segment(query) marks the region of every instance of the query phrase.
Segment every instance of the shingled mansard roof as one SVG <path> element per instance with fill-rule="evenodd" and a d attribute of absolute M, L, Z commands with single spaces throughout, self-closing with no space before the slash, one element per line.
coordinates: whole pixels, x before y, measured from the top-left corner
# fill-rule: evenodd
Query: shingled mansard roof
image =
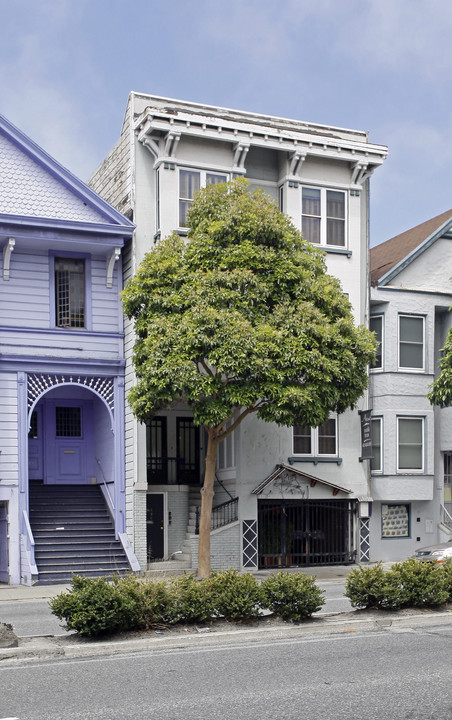
<path fill-rule="evenodd" d="M 452 238 L 452 209 L 451 209 L 404 232 L 390 239 L 371 249 L 370 254 L 371 282 L 372 286 L 383 285 L 390 281 L 392 277 L 405 267 L 425 249 L 439 238 L 446 236 Z"/>

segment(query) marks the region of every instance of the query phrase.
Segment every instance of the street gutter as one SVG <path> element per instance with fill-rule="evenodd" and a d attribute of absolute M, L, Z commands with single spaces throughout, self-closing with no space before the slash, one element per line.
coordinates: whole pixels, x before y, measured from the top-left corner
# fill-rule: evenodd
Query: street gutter
<path fill-rule="evenodd" d="M 179 650 L 190 650 L 209 647 L 270 642 L 301 641 L 345 633 L 355 633 L 413 631 L 436 626 L 452 626 L 452 605 L 447 610 L 413 609 L 394 611 L 360 610 L 343 613 L 334 613 L 310 619 L 298 624 L 286 622 L 272 617 L 246 626 L 235 623 L 220 622 L 209 626 L 177 626 L 164 631 L 151 631 L 131 633 L 94 640 L 84 639 L 75 635 L 20 638 L 18 647 L 0 648 L 0 666 L 61 659 L 78 659 L 134 653 Z"/>

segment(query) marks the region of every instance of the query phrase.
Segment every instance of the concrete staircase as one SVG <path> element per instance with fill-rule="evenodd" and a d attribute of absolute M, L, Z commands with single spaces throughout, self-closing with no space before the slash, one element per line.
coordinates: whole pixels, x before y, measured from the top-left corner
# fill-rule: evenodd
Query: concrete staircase
<path fill-rule="evenodd" d="M 35 541 L 35 558 L 38 569 L 38 584 L 52 584 L 69 582 L 74 574 L 91 577 L 125 574 L 132 571 L 120 541 L 115 539 L 114 526 L 99 485 L 45 485 L 41 482 L 31 480 L 29 501 L 30 513 L 30 523 Z"/>

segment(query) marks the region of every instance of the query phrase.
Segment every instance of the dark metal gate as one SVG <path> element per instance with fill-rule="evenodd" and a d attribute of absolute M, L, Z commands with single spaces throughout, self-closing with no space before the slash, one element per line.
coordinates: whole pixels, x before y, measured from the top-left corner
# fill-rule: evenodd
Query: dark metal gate
<path fill-rule="evenodd" d="M 279 567 L 346 564 L 354 562 L 356 553 L 354 535 L 354 522 L 355 500 L 258 500 L 258 542 L 259 568 Z"/>

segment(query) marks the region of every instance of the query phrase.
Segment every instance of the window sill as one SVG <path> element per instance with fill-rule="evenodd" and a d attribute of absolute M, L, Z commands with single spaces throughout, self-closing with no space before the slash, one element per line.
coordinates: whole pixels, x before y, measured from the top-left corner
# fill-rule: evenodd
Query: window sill
<path fill-rule="evenodd" d="M 338 457 L 323 457 L 317 456 L 313 457 L 291 456 L 287 458 L 290 465 L 297 463 L 311 463 L 315 465 L 322 463 L 334 463 L 338 465 L 342 465 L 342 458 Z"/>
<path fill-rule="evenodd" d="M 336 254 L 345 255 L 348 257 L 352 257 L 352 251 L 348 249 L 326 245 L 318 244 L 317 247 L 328 253 Z"/>

